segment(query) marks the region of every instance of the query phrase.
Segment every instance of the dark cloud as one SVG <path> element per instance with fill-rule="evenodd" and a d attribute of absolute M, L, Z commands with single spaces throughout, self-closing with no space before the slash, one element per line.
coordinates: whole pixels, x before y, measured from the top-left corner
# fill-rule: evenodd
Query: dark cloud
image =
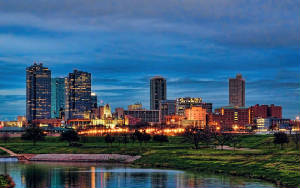
<path fill-rule="evenodd" d="M 161 75 L 167 78 L 168 84 L 168 98 L 172 98 L 188 96 L 201 97 L 206 101 L 213 102 L 215 107 L 228 104 L 228 77 L 234 77 L 236 73 L 242 73 L 247 82 L 247 104 L 266 103 L 275 103 L 284 106 L 284 115 L 292 118 L 299 113 L 300 102 L 299 98 L 300 72 L 299 62 L 300 58 L 299 48 L 300 40 L 300 2 L 296 0 L 275 1 L 269 0 L 262 1 L 258 0 L 249 1 L 243 0 L 212 0 L 208 1 L 200 0 L 111 0 L 107 1 L 83 0 L 22 1 L 20 0 L 0 1 L 0 110 L 1 118 L 12 118 L 16 115 L 25 114 L 25 68 L 35 61 L 40 61 L 50 68 L 54 77 L 62 77 L 76 69 L 91 72 L 93 80 L 93 89 L 99 95 L 99 99 L 112 104 L 113 107 L 124 106 L 139 101 L 149 108 L 149 79 L 155 75 Z"/>

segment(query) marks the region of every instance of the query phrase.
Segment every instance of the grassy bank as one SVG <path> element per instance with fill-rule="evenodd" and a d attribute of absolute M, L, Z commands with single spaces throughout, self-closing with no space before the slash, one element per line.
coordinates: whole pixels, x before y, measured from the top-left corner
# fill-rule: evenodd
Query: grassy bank
<path fill-rule="evenodd" d="M 223 173 L 267 180 L 275 183 L 291 187 L 300 187 L 300 152 L 296 149 L 292 142 L 282 150 L 272 144 L 273 136 L 253 135 L 250 136 L 242 136 L 238 146 L 241 147 L 256 149 L 255 151 L 242 151 L 216 150 L 212 148 L 205 148 L 203 144 L 202 149 L 194 150 L 192 144 L 188 143 L 183 143 L 183 138 L 179 137 L 169 137 L 169 143 L 162 144 L 153 142 L 145 144 L 134 143 L 122 144 L 115 143 L 111 146 L 106 144 L 103 137 L 91 137 L 87 138 L 81 147 L 68 147 L 68 143 L 59 141 L 58 138 L 51 137 L 47 137 L 45 142 L 39 142 L 34 147 L 31 142 L 21 140 L 18 138 L 11 138 L 9 143 L 1 143 L 0 145 L 5 147 L 17 153 L 114 153 L 134 155 L 142 155 L 142 158 L 134 163 L 135 166 L 147 167 L 168 168 L 197 171 L 207 171 L 217 173 Z"/>
<path fill-rule="evenodd" d="M 12 180 L 11 177 L 10 177 L 7 175 L 0 175 L 0 188 L 12 188 L 16 185 L 15 184 Z"/>

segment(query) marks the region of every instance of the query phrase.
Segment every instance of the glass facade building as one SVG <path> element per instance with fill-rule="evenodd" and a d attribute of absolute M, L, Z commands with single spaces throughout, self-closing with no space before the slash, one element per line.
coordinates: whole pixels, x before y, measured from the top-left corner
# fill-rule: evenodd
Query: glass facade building
<path fill-rule="evenodd" d="M 65 118 L 66 120 L 73 119 L 85 119 L 89 118 L 89 115 L 91 111 L 91 74 L 86 72 L 75 70 L 74 69 L 73 73 L 69 73 L 68 77 L 65 80 L 66 89 L 65 104 Z"/>
<path fill-rule="evenodd" d="M 61 118 L 61 113 L 64 112 L 65 108 L 65 78 L 52 78 L 51 81 L 51 118 Z"/>
<path fill-rule="evenodd" d="M 26 69 L 26 117 L 28 121 L 31 121 L 37 119 L 50 119 L 51 117 L 51 72 L 48 68 L 44 67 L 42 63 L 38 64 L 34 63 L 34 64 Z"/>

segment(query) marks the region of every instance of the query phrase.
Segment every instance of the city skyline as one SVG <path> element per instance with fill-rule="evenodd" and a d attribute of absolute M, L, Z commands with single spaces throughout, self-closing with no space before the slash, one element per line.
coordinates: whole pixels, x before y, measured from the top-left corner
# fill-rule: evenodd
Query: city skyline
<path fill-rule="evenodd" d="M 186 1 L 175 4 L 170 1 L 135 1 L 129 3 L 125 1 L 119 2 L 114 6 L 109 2 L 99 2 L 87 3 L 75 0 L 71 4 L 65 1 L 55 2 L 33 2 L 29 7 L 28 3 L 11 0 L 0 3 L 0 50 L 0 120 L 12 120 L 18 115 L 25 115 L 25 77 L 24 68 L 30 66 L 35 61 L 43 62 L 53 73 L 53 77 L 66 76 L 66 72 L 71 72 L 76 68 L 93 74 L 93 91 L 97 93 L 99 101 L 111 104 L 112 108 L 123 107 L 136 102 L 142 102 L 145 107 L 149 109 L 149 80 L 152 76 L 160 75 L 168 80 L 168 99 L 174 99 L 178 97 L 202 97 L 204 101 L 212 102 L 215 108 L 228 105 L 228 78 L 233 77 L 238 73 L 242 74 L 246 81 L 246 105 L 265 104 L 274 104 L 283 106 L 283 116 L 294 119 L 300 112 L 300 86 L 299 47 L 300 39 L 299 32 L 300 26 L 299 3 L 295 1 L 281 2 L 265 1 L 261 2 L 255 1 Z"/>
<path fill-rule="evenodd" d="M 137 102 L 142 102 L 143 106 L 150 110 L 150 105 L 149 101 L 150 95 L 145 97 L 147 98 L 146 99 L 137 101 L 131 100 L 131 102 L 124 101 L 124 103 L 122 106 L 118 106 L 112 102 L 106 102 L 106 100 L 103 100 L 104 96 L 99 96 L 99 91 L 92 88 L 96 87 L 92 84 L 91 91 L 92 92 L 96 94 L 98 98 L 98 105 L 103 105 L 108 104 L 113 107 L 111 108 L 114 109 L 120 107 L 126 109 L 127 105 L 133 104 Z M 225 93 L 225 102 L 220 105 L 218 105 L 212 101 L 205 101 L 207 102 L 215 104 L 213 109 L 229 105 L 229 99 L 228 101 L 229 94 L 229 90 L 228 92 L 229 87 L 229 82 L 230 78 L 235 76 L 236 75 L 231 75 L 233 76 L 230 76 L 226 79 L 227 81 L 226 85 L 228 86 L 227 89 L 225 86 L 226 93 L 227 91 L 227 97 Z M 154 76 L 149 76 L 148 84 L 144 83 L 147 85 L 142 85 L 140 86 L 141 90 L 143 87 L 149 94 L 150 89 L 150 85 L 149 81 L 153 78 L 158 77 L 163 77 L 161 76 L 156 75 Z M 264 104 L 268 105 L 271 104 L 279 105 L 283 105 L 279 103 L 262 103 L 258 101 L 251 104 L 247 104 L 247 86 L 246 89 L 246 105 L 244 106 L 252 106 L 258 104 Z M 197 95 L 183 95 L 179 96 L 167 97 L 168 100 L 175 100 L 176 98 L 185 97 L 199 97 L 203 98 L 203 96 Z M 51 72 L 52 76 L 52 79 L 58 78 L 65 78 L 69 75 L 66 72 L 65 75 L 55 76 L 55 72 L 53 71 L 48 67 Z M 285 109 L 283 111 L 283 115 L 284 117 L 293 119 L 296 117 L 290 116 L 286 116 Z M 6 120 L 14 120 L 18 116 L 24 114 L 16 114 L 15 117 Z M 169 82 L 167 78 L 163 78 L 166 79 L 167 85 L 169 85 Z M 172 91 L 168 91 L 171 89 L 167 88 L 167 93 L 171 92 L 172 94 Z M 171 85 L 172 85 L 174 81 L 171 77 Z M 74 67 L 73 71 L 78 71 Z M 216 101 L 221 100 L 219 99 L 215 99 Z M 92 76 L 93 77 L 93 73 L 90 73 Z M 93 79 L 90 81 L 93 83 Z M 95 84 L 97 88 L 97 86 L 99 85 Z M 247 80 L 245 80 L 246 82 L 247 84 Z M 104 88 L 105 92 L 106 88 Z M 172 89 L 176 89 L 176 86 L 175 88 Z M 5 120 L 7 119 L 0 119 Z M 243 78 L 244 80 L 244 75 Z"/>

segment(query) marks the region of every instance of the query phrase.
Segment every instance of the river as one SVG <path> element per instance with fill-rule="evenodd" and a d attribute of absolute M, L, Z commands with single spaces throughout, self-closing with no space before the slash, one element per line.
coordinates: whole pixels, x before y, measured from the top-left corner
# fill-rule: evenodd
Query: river
<path fill-rule="evenodd" d="M 124 165 L 116 164 L 82 163 L 40 163 L 36 162 L 32 163 L 12 162 L 0 162 L 0 174 L 9 174 L 13 179 L 16 184 L 16 188 L 120 188 L 202 188 L 275 188 L 275 185 L 262 181 L 238 177 L 222 175 L 218 175 L 203 173 L 193 173 L 175 170 L 148 169 L 132 168 Z"/>

